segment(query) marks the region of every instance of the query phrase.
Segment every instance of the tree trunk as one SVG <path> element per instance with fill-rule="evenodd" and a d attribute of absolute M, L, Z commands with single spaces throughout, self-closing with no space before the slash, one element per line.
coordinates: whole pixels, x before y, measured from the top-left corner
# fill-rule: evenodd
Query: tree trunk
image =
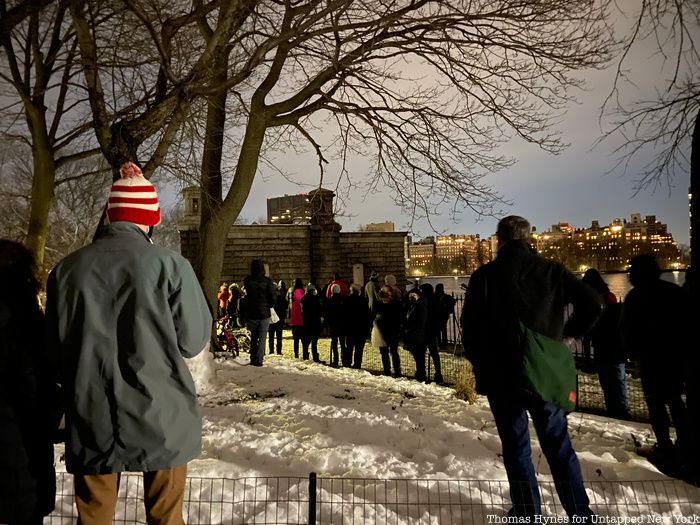
<path fill-rule="evenodd" d="M 33 147 L 33 173 L 30 201 L 30 213 L 27 236 L 25 244 L 34 257 L 38 267 L 42 269 L 44 262 L 45 248 L 48 229 L 50 210 L 54 200 L 55 176 L 55 166 L 51 151 L 44 150 L 44 146 L 35 143 Z"/>
<path fill-rule="evenodd" d="M 208 223 L 213 216 L 217 214 L 223 200 L 221 166 L 226 115 L 227 92 L 225 91 L 219 94 L 208 97 L 207 106 L 206 130 L 204 140 L 201 179 L 202 196 L 201 215 L 202 223 Z M 213 84 L 223 84 L 227 78 L 228 56 L 226 50 L 220 49 L 215 58 Z"/>
<path fill-rule="evenodd" d="M 46 242 L 48 231 L 49 213 L 54 200 L 55 178 L 56 170 L 53 152 L 49 139 L 46 126 L 46 117 L 42 102 L 38 100 L 37 104 L 25 106 L 26 117 L 32 139 L 32 151 L 33 169 L 32 186 L 30 198 L 30 214 L 27 237 L 25 241 L 25 245 L 33 255 L 39 268 L 43 268 Z"/>
<path fill-rule="evenodd" d="M 223 203 L 217 211 L 205 221 L 203 217 L 199 231 L 199 251 L 194 269 L 213 312 L 216 312 L 216 297 L 223 264 L 225 246 L 228 232 L 234 223 L 247 199 L 256 173 L 266 129 L 265 117 L 262 111 L 251 110 L 244 139 L 240 150 L 239 159 L 232 184 Z"/>
<path fill-rule="evenodd" d="M 694 274 L 690 284 L 690 291 L 693 298 L 694 302 L 698 302 L 698 292 L 697 274 L 700 269 L 700 206 L 698 206 L 700 194 L 700 110 L 696 116 L 691 148 L 690 177 L 690 247 L 691 251 L 690 258 L 690 265 Z"/>

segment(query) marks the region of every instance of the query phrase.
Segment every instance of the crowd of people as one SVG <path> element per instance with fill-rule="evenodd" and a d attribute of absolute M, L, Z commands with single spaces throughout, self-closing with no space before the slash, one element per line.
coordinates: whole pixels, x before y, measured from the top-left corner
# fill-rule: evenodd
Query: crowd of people
<path fill-rule="evenodd" d="M 361 368 L 365 345 L 369 342 L 380 351 L 384 375 L 403 376 L 398 348 L 400 343 L 413 355 L 415 363 L 414 377 L 420 381 L 428 381 L 425 357 L 427 350 L 433 362 L 434 382 L 443 384 L 439 348 L 447 346 L 447 326 L 449 318 L 454 312 L 455 298 L 445 293 L 442 283 L 434 287 L 428 283 L 416 286 L 405 293 L 398 287 L 395 276 L 388 273 L 381 284 L 379 274 L 374 271 L 364 286 L 358 283 L 347 284 L 337 272 L 331 281 L 322 287 L 312 283 L 305 284 L 301 278 L 295 278 L 290 288 L 282 279 L 275 284 L 264 275 L 264 262 L 256 258 L 251 264 L 251 275 L 244 280 L 243 285 L 222 283 L 218 296 L 218 315 L 230 323 L 248 327 L 251 333 L 251 365 L 261 366 L 265 355 L 266 339 L 270 354 L 282 354 L 282 335 L 285 325 L 291 328 L 295 358 L 310 359 L 321 364 L 317 341 L 325 328 L 330 341 L 330 367 Z"/>
<path fill-rule="evenodd" d="M 92 243 L 60 261 L 48 276 L 45 312 L 37 301 L 40 284 L 32 254 L 18 242 L 0 241 L 0 523 L 36 525 L 53 510 L 56 487 L 52 443 L 65 440 L 66 469 L 74 475 L 75 501 L 81 525 L 106 525 L 113 521 L 121 472 L 142 472 L 147 523 L 181 524 L 188 462 L 201 453 L 202 421 L 193 379 L 184 359 L 198 355 L 211 339 L 212 315 L 190 263 L 181 256 L 151 243 L 150 234 L 161 218 L 156 191 L 134 163 L 121 165 L 122 178 L 113 183 L 106 211 L 107 221 Z M 698 351 L 688 343 L 698 338 L 688 298 L 680 288 L 662 280 L 653 256 L 639 256 L 631 261 L 630 279 L 634 287 L 619 310 L 616 300 L 592 272 L 582 281 L 559 264 L 540 257 L 529 248 L 530 224 L 521 217 L 509 216 L 498 222 L 498 257 L 471 275 L 461 318 L 465 353 L 473 365 L 478 392 L 487 397 L 500 438 L 512 505 L 508 516 L 531 519 L 541 513 L 540 495 L 532 459 L 528 413 L 550 468 L 564 510 L 579 523 L 589 523 L 593 515 L 567 427 L 567 410 L 523 387 L 523 327 L 559 342 L 587 334 L 599 364 L 606 399 L 618 414 L 626 415 L 622 366 L 627 356 L 637 361 L 657 445 L 655 454 L 678 459 L 689 471 L 688 479 L 698 482 Z M 380 350 L 385 375 L 402 375 L 398 349 L 400 342 L 415 356 L 415 378 L 426 381 L 424 357 L 427 349 L 434 363 L 435 381 L 442 381 L 439 348 L 452 304 L 440 288 L 425 284 L 402 293 L 393 276 L 372 275 L 368 283 L 347 285 L 338 274 L 328 285 L 271 283 L 262 260 L 254 260 L 241 288 L 224 286 L 220 291 L 218 314 L 242 319 L 252 332 L 251 365 L 262 365 L 268 338 L 270 352 L 281 352 L 281 328 L 287 320 L 292 329 L 295 357 L 319 359 L 317 343 L 322 328 L 331 336 L 331 366 L 360 367 L 367 338 Z M 566 305 L 574 305 L 571 315 L 565 318 Z M 671 440 L 671 421 L 676 430 L 676 441 Z"/>

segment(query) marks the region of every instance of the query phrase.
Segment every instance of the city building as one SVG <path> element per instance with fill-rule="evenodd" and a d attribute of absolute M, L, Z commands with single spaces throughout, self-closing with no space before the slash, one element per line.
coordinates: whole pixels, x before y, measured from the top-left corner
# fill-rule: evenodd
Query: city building
<path fill-rule="evenodd" d="M 435 253 L 435 243 L 433 237 L 428 237 L 417 242 L 412 242 L 408 244 L 408 273 L 411 275 L 422 275 L 429 273 L 430 267 L 434 259 Z"/>
<path fill-rule="evenodd" d="M 395 223 L 387 221 L 380 223 L 369 223 L 365 225 L 362 231 L 373 232 L 395 232 Z"/>
<path fill-rule="evenodd" d="M 470 274 L 480 266 L 491 260 L 493 251 L 491 245 L 491 239 L 480 239 L 479 235 L 457 235 L 453 234 L 434 237 L 428 237 L 418 242 L 410 243 L 408 247 L 408 258 L 407 263 L 409 275 L 420 275 L 429 274 L 434 275 L 443 274 Z"/>
<path fill-rule="evenodd" d="M 294 195 L 286 195 L 279 197 L 272 197 L 267 199 L 267 224 L 308 224 L 311 220 L 313 215 L 317 215 L 319 206 L 322 206 L 324 201 L 320 196 L 334 193 L 332 191 L 322 188 L 307 193 L 301 193 Z"/>
<path fill-rule="evenodd" d="M 582 271 L 591 266 L 603 271 L 625 270 L 633 257 L 642 253 L 650 253 L 655 255 L 661 267 L 665 269 L 677 269 L 681 267 L 680 252 L 677 244 L 667 229 L 667 225 L 659 222 L 654 214 L 643 217 L 638 213 L 633 213 L 629 220 L 616 218 L 609 225 L 601 226 L 599 220 L 594 220 L 589 228 L 577 229 L 565 222 L 554 225 L 548 230 L 534 237 L 536 249 L 543 256 L 561 262 L 574 271 Z"/>

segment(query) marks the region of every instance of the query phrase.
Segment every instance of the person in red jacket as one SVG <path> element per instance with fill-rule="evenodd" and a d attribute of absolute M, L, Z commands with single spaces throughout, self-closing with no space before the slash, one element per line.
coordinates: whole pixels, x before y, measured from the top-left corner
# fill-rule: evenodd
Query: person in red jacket
<path fill-rule="evenodd" d="M 340 288 L 340 294 L 341 298 L 346 298 L 349 294 L 349 289 L 347 285 L 342 280 L 339 273 L 335 273 L 332 281 L 328 285 L 326 289 L 326 299 L 330 299 L 332 295 L 332 287 L 337 284 Z"/>

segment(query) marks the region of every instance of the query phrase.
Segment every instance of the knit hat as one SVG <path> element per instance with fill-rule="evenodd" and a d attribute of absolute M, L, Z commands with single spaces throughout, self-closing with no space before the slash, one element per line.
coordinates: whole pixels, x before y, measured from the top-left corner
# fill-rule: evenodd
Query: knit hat
<path fill-rule="evenodd" d="M 126 162 L 120 168 L 121 178 L 114 182 L 111 188 L 108 201 L 107 214 L 110 222 L 125 221 L 147 226 L 155 226 L 160 223 L 161 217 L 158 199 L 154 186 L 144 177 L 140 168 L 132 162 Z"/>

